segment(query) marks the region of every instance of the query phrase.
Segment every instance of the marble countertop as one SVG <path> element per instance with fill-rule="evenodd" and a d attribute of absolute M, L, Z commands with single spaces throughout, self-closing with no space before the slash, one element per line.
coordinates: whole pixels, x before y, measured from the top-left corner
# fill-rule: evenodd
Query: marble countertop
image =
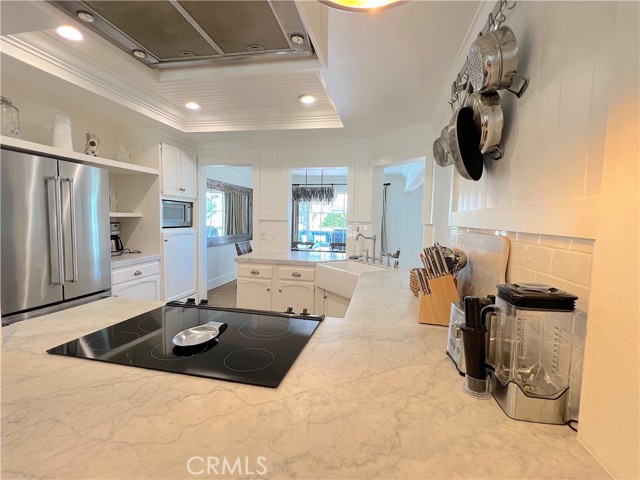
<path fill-rule="evenodd" d="M 142 253 L 138 254 L 133 254 L 123 253 L 122 255 L 116 256 L 111 256 L 111 264 L 112 268 L 119 268 L 129 266 L 137 265 L 137 264 L 160 260 L 160 255 L 151 255 Z"/>
<path fill-rule="evenodd" d="M 235 261 L 239 263 L 246 263 L 265 264 L 276 263 L 284 265 L 305 265 L 331 261 L 346 260 L 347 258 L 346 253 L 340 253 L 313 251 L 308 252 L 302 251 L 290 251 L 288 252 L 254 252 L 240 256 L 235 257 Z"/>
<path fill-rule="evenodd" d="M 463 392 L 461 378 L 445 353 L 447 328 L 417 323 L 417 300 L 408 289 L 408 271 L 389 270 L 386 274 L 362 274 L 345 319 L 325 318 L 279 387 L 272 389 L 49 355 L 44 350 L 158 306 L 162 303 L 111 298 L 4 327 L 2 357 L 2 478 L 120 479 L 237 478 L 371 479 L 376 478 L 608 478 L 606 473 L 578 442 L 570 428 L 509 420 L 494 400 L 476 400 Z M 206 471 L 207 461 L 214 469 Z"/>

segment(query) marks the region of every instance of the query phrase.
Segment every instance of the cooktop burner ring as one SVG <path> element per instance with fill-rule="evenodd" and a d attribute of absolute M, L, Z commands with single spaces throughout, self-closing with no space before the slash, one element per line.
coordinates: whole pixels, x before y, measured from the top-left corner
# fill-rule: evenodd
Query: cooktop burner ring
<path fill-rule="evenodd" d="M 102 334 L 93 339 L 88 342 L 88 345 L 91 349 L 96 350 L 108 351 L 126 345 L 141 337 L 137 332 L 108 332 L 106 335 Z"/>
<path fill-rule="evenodd" d="M 260 348 L 244 348 L 235 351 L 227 355 L 223 362 L 227 369 L 239 372 L 252 372 L 264 369 L 270 366 L 275 360 L 273 353 L 268 350 Z"/>
<path fill-rule="evenodd" d="M 261 318 L 258 320 L 253 319 L 243 324 L 239 329 L 239 333 L 246 338 L 257 340 L 278 340 L 286 338 L 296 334 L 298 330 L 295 324 L 286 319 L 268 318 Z"/>
<path fill-rule="evenodd" d="M 162 324 L 155 317 L 151 316 L 145 316 L 138 324 L 138 329 L 146 333 L 152 333 L 162 329 Z M 153 323 L 153 326 L 149 325 Z"/>

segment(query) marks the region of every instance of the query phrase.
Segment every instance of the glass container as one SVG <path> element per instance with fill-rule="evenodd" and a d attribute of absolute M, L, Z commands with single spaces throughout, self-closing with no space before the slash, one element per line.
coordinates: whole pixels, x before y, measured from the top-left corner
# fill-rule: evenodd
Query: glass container
<path fill-rule="evenodd" d="M 2 96 L 0 101 L 1 105 L 1 134 L 8 137 L 19 138 L 19 110 L 14 106 L 9 98 Z"/>

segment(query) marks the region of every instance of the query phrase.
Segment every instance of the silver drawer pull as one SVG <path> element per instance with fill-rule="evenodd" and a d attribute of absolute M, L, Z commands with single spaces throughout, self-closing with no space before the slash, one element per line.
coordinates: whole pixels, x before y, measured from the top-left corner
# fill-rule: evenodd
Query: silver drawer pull
<path fill-rule="evenodd" d="M 136 270 L 138 271 L 135 271 L 133 275 L 135 276 L 139 276 L 143 274 L 142 273 L 140 270 Z"/>
<path fill-rule="evenodd" d="M 260 274 L 259 270 L 254 269 L 249 272 L 253 275 L 258 275 Z"/>
<path fill-rule="evenodd" d="M 292 275 L 292 277 L 294 277 L 298 278 L 302 276 L 299 272 L 294 272 L 290 275 Z"/>

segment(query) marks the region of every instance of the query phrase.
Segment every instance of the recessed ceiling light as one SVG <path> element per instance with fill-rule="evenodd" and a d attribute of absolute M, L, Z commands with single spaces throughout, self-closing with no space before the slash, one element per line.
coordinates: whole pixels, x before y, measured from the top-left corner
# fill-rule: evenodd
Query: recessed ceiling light
<path fill-rule="evenodd" d="M 74 41 L 79 41 L 83 40 L 83 35 L 79 30 L 72 26 L 66 25 L 62 25 L 57 28 L 56 31 L 57 34 L 66 39 Z"/>
<path fill-rule="evenodd" d="M 292 43 L 296 44 L 297 45 L 301 45 L 305 43 L 305 37 L 299 34 L 294 34 L 290 36 Z"/>
<path fill-rule="evenodd" d="M 405 2 L 407 0 L 320 0 L 321 2 L 330 7 L 342 10 L 356 12 L 372 12 L 398 5 Z"/>
<path fill-rule="evenodd" d="M 191 110 L 198 110 L 201 108 L 199 104 L 193 101 L 190 101 L 185 104 L 185 107 Z"/>
<path fill-rule="evenodd" d="M 308 95 L 303 95 L 299 97 L 298 96 L 298 101 L 303 104 L 308 105 L 310 105 L 316 102 L 316 97 L 306 94 Z"/>
<path fill-rule="evenodd" d="M 147 55 L 146 52 L 145 52 L 141 50 L 133 50 L 132 53 L 135 57 L 140 58 L 146 58 Z"/>
<path fill-rule="evenodd" d="M 89 23 L 93 23 L 95 20 L 94 16 L 91 13 L 83 11 L 78 11 L 77 13 L 77 17 L 84 22 Z"/>

